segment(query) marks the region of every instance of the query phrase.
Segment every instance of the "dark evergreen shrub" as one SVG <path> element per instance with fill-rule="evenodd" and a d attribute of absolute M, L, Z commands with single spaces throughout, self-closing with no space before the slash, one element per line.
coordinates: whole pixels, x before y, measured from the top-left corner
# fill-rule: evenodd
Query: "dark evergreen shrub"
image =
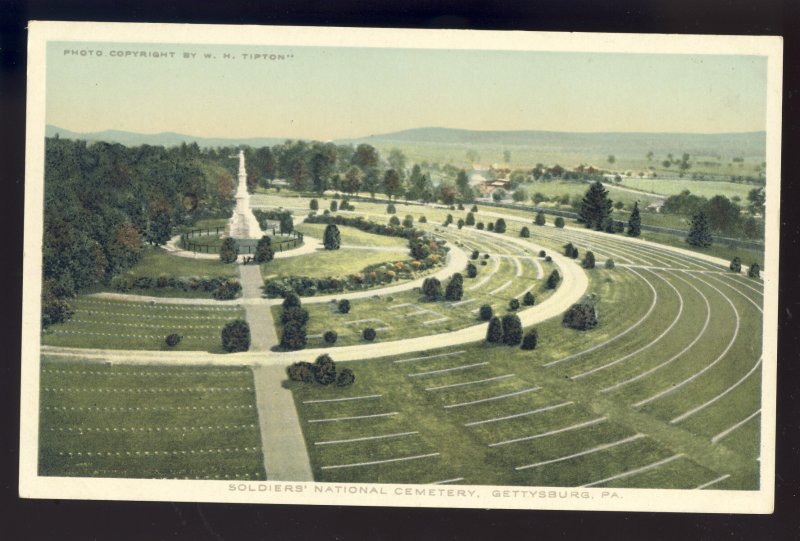
<path fill-rule="evenodd" d="M 478 212 L 478 208 L 477 205 L 473 205 L 471 209 L 471 212 L 476 213 Z"/>
<path fill-rule="evenodd" d="M 446 288 L 445 293 L 445 299 L 451 301 L 457 301 L 461 300 L 463 293 L 463 276 L 459 273 L 454 273 L 451 278 Z"/>
<path fill-rule="evenodd" d="M 486 342 L 491 343 L 500 343 L 503 339 L 503 329 L 502 324 L 499 318 L 495 316 L 490 319 L 489 324 L 487 330 Z"/>
<path fill-rule="evenodd" d="M 331 357 L 327 354 L 322 354 L 316 358 L 314 365 L 314 380 L 321 385 L 330 385 L 336 381 L 336 370 L 335 363 Z"/>
<path fill-rule="evenodd" d="M 540 258 L 541 257 L 545 257 L 547 255 L 545 250 L 540 250 L 538 254 Z"/>
<path fill-rule="evenodd" d="M 442 296 L 442 290 L 440 281 L 435 277 L 430 277 L 423 280 L 422 291 L 428 301 L 429 300 L 434 301 L 440 299 Z"/>
<path fill-rule="evenodd" d="M 176 346 L 181 340 L 181 336 L 179 334 L 173 333 L 166 336 L 165 341 L 167 346 L 172 347 Z"/>
<path fill-rule="evenodd" d="M 529 238 L 530 236 L 530 231 L 528 227 L 527 226 L 523 226 L 520 231 L 520 237 L 523 238 Z"/>
<path fill-rule="evenodd" d="M 615 264 L 613 260 L 613 259 L 608 258 L 605 262 L 604 265 L 606 269 L 613 269 L 615 268 Z"/>
<path fill-rule="evenodd" d="M 553 270 L 548 279 L 546 285 L 547 289 L 553 289 L 557 288 L 561 280 L 560 273 L 559 275 L 558 270 Z"/>
<path fill-rule="evenodd" d="M 563 316 L 562 322 L 564 326 L 578 330 L 588 330 L 594 328 L 598 323 L 596 316 L 595 301 L 589 298 L 585 298 L 580 302 L 572 305 Z"/>
<path fill-rule="evenodd" d="M 343 299 L 338 302 L 338 311 L 343 314 L 345 314 L 349 313 L 351 307 L 350 302 L 348 299 Z"/>
<path fill-rule="evenodd" d="M 472 212 L 468 212 L 466 216 L 465 224 L 469 226 L 473 226 L 475 224 L 475 220 L 474 215 Z"/>
<path fill-rule="evenodd" d="M 271 246 L 271 238 L 265 235 L 258 241 L 255 253 L 254 258 L 257 263 L 264 263 L 273 260 L 274 256 L 274 252 Z"/>
<path fill-rule="evenodd" d="M 543 226 L 546 224 L 546 220 L 545 216 L 543 212 L 540 211 L 536 214 L 534 222 L 536 224 L 534 225 Z"/>
<path fill-rule="evenodd" d="M 493 315 L 493 310 L 490 304 L 483 304 L 479 309 L 479 316 L 481 320 L 485 321 L 489 321 Z"/>
<path fill-rule="evenodd" d="M 487 231 L 493 232 L 495 229 L 495 224 L 491 222 L 489 222 L 487 226 Z"/>
<path fill-rule="evenodd" d="M 449 224 L 453 223 L 453 218 L 452 214 L 447 214 L 446 218 L 443 224 L 444 226 L 448 226 Z"/>
<path fill-rule="evenodd" d="M 293 307 L 301 307 L 301 301 L 297 294 L 290 292 L 284 298 L 282 305 L 283 308 L 286 309 Z"/>
<path fill-rule="evenodd" d="M 317 211 L 319 208 L 319 204 L 317 199 L 311 199 L 310 202 L 309 208 L 313 211 Z"/>
<path fill-rule="evenodd" d="M 476 224 L 476 228 L 479 230 L 484 230 L 484 224 L 483 222 L 479 222 Z"/>
<path fill-rule="evenodd" d="M 389 214 L 395 214 L 396 212 L 396 208 L 394 204 L 390 203 L 387 206 L 386 212 Z"/>
<path fill-rule="evenodd" d="M 533 350 L 536 348 L 538 340 L 538 334 L 536 329 L 531 329 L 524 335 L 521 347 L 521 349 L 526 350 Z"/>
<path fill-rule="evenodd" d="M 575 249 L 574 245 L 570 242 L 564 246 L 564 255 L 567 257 L 572 257 L 572 254 Z"/>
<path fill-rule="evenodd" d="M 362 338 L 367 341 L 373 341 L 376 337 L 376 332 L 374 328 L 368 327 L 369 328 L 365 328 L 362 332 Z"/>
<path fill-rule="evenodd" d="M 427 223 L 427 218 L 423 215 L 418 218 L 418 222 L 421 223 Z"/>
<path fill-rule="evenodd" d="M 280 346 L 285 349 L 290 350 L 298 350 L 304 348 L 306 345 L 307 338 L 306 333 L 306 326 L 296 321 L 289 321 L 283 328 L 280 340 Z"/>
<path fill-rule="evenodd" d="M 749 268 L 748 271 L 748 277 L 752 278 L 756 278 L 756 279 L 760 277 L 760 268 L 759 264 L 755 263 L 752 263 Z"/>
<path fill-rule="evenodd" d="M 394 215 L 392 215 L 389 221 L 389 224 L 393 226 L 398 227 L 400 226 L 400 220 L 398 216 Z"/>
<path fill-rule="evenodd" d="M 473 250 L 472 254 L 471 255 L 471 259 L 476 260 L 479 256 L 480 255 L 478 250 Z"/>
<path fill-rule="evenodd" d="M 528 290 L 523 297 L 523 304 L 526 306 L 533 306 L 535 303 L 535 297 L 533 293 L 529 291 Z"/>
<path fill-rule="evenodd" d="M 468 263 L 467 268 L 466 266 L 466 271 L 468 278 L 474 278 L 476 277 L 478 273 L 477 268 L 473 263 Z"/>
<path fill-rule="evenodd" d="M 459 218 L 457 222 L 457 227 L 458 229 L 462 229 L 465 224 L 464 220 L 461 218 Z"/>
<path fill-rule="evenodd" d="M 323 245 L 326 250 L 335 250 L 340 248 L 341 240 L 340 236 L 340 232 L 336 224 L 331 224 L 327 225 L 324 231 L 323 238 Z"/>
<path fill-rule="evenodd" d="M 332 200 L 330 204 L 330 211 L 333 212 L 337 212 L 338 210 L 338 203 L 336 200 Z"/>
<path fill-rule="evenodd" d="M 280 320 L 283 325 L 285 325 L 291 321 L 296 322 L 304 326 L 307 324 L 309 317 L 309 313 L 305 308 L 293 306 L 293 307 L 286 308 L 282 311 Z"/>
<path fill-rule="evenodd" d="M 730 264 L 730 269 L 732 272 L 739 273 L 741 272 L 741 262 L 740 258 L 737 256 L 735 257 L 734 257 Z"/>
<path fill-rule="evenodd" d="M 352 370 L 348 368 L 343 368 L 345 369 L 340 370 L 335 384 L 339 387 L 348 387 L 355 382 L 355 376 Z"/>
<path fill-rule="evenodd" d="M 514 346 L 520 344 L 522 340 L 523 331 L 521 321 L 518 315 L 514 314 L 508 314 L 503 316 L 502 321 L 502 339 L 503 343 L 510 346 Z"/>
<path fill-rule="evenodd" d="M 546 256 L 545 257 L 545 261 L 548 262 L 552 262 L 552 257 L 548 255 Z"/>
<path fill-rule="evenodd" d="M 565 226 L 565 222 L 563 218 L 563 217 L 558 216 L 557 218 L 556 216 L 554 223 L 555 227 L 559 228 L 563 228 Z"/>
<path fill-rule="evenodd" d="M 247 322 L 241 319 L 237 319 L 225 325 L 221 332 L 222 347 L 227 352 L 241 352 L 249 349 L 251 339 L 249 326 Z"/>
<path fill-rule="evenodd" d="M 326 343 L 331 345 L 336 343 L 337 339 L 338 339 L 338 335 L 335 331 L 331 330 L 324 332 L 323 338 L 325 342 Z"/>
<path fill-rule="evenodd" d="M 410 229 L 413 227 L 413 216 L 407 214 L 402 223 L 403 227 Z"/>
<path fill-rule="evenodd" d="M 520 307 L 520 301 L 515 298 L 511 298 L 509 302 L 509 310 L 518 310 Z"/>
<path fill-rule="evenodd" d="M 497 233 L 505 233 L 506 231 L 506 223 L 504 219 L 502 218 L 498 218 L 495 223 L 494 227 L 494 231 Z"/>
<path fill-rule="evenodd" d="M 314 381 L 315 366 L 309 362 L 302 361 L 296 362 L 287 367 L 287 375 L 290 380 L 306 383 L 310 383 Z"/>
<path fill-rule="evenodd" d="M 587 251 L 582 262 L 582 267 L 587 269 L 591 269 L 595 268 L 595 257 L 592 251 Z"/>
<path fill-rule="evenodd" d="M 228 237 L 224 239 L 224 240 L 220 248 L 220 252 L 219 253 L 221 262 L 226 263 L 231 263 L 236 262 L 238 255 L 238 245 L 236 241 L 232 237 Z"/>

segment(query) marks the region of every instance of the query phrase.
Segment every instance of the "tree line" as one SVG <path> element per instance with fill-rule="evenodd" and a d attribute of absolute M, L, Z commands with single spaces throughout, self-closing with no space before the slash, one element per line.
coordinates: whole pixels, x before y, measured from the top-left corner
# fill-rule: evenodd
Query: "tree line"
<path fill-rule="evenodd" d="M 80 290 L 99 283 L 109 283 L 112 277 L 128 270 L 140 260 L 145 244 L 160 245 L 167 242 L 175 226 L 191 226 L 200 218 L 229 217 L 233 206 L 235 161 L 216 151 L 201 150 L 196 144 L 185 144 L 167 149 L 160 146 L 129 147 L 101 142 L 91 144 L 56 137 L 45 140 L 45 159 L 43 259 L 43 307 L 42 320 L 45 325 L 65 320 L 72 313 L 67 300 Z"/>

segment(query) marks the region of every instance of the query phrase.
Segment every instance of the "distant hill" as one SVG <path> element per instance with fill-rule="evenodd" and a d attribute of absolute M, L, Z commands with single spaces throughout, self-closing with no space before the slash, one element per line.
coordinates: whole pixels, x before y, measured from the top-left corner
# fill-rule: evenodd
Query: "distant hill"
<path fill-rule="evenodd" d="M 760 157 L 765 156 L 766 132 L 706 134 L 668 133 L 589 133 L 542 131 L 485 131 L 430 127 L 413 129 L 358 138 L 337 140 L 336 143 L 367 143 L 383 147 L 394 145 L 405 147 L 409 145 L 421 146 L 428 145 L 443 147 L 464 147 L 529 148 L 543 152 L 568 150 L 578 154 L 596 155 L 641 156 L 651 150 L 662 156 L 671 153 L 678 157 L 685 151 L 693 155 L 712 155 Z M 64 138 L 114 142 L 129 146 L 135 146 L 144 144 L 170 146 L 194 142 L 204 147 L 248 145 L 253 147 L 270 146 L 284 142 L 286 138 L 269 137 L 240 139 L 199 137 L 171 132 L 145 134 L 116 130 L 88 133 L 78 133 L 48 124 L 45 131 L 48 138 L 57 135 Z"/>
<path fill-rule="evenodd" d="M 91 141 L 103 141 L 111 143 L 117 143 L 127 146 L 138 146 L 143 144 L 166 147 L 195 142 L 202 147 L 216 147 L 246 145 L 254 147 L 271 146 L 284 142 L 286 138 L 247 138 L 243 139 L 213 138 L 200 137 L 171 132 L 164 132 L 153 134 L 146 134 L 117 130 L 108 130 L 100 132 L 86 133 L 75 132 L 51 125 L 46 125 L 46 137 L 53 137 L 57 134 L 62 138 Z"/>
<path fill-rule="evenodd" d="M 653 150 L 660 155 L 672 152 L 677 158 L 683 151 L 695 155 L 709 155 L 720 153 L 726 155 L 765 156 L 766 132 L 703 134 L 677 133 L 590 133 L 543 131 L 480 131 L 433 127 L 413 129 L 347 140 L 346 142 L 359 143 L 363 142 L 383 146 L 394 144 L 425 144 L 496 147 L 534 147 L 543 151 L 568 149 L 595 154 L 637 155 Z"/>

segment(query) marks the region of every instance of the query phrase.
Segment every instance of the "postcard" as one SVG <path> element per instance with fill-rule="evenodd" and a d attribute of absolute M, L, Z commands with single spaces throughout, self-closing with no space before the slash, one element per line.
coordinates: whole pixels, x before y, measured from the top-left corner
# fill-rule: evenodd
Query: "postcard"
<path fill-rule="evenodd" d="M 772 513 L 774 491 L 782 45 L 781 37 L 604 34 L 54 22 L 30 23 L 28 74 L 20 478 L 21 497 L 40 498 L 476 508 Z"/>

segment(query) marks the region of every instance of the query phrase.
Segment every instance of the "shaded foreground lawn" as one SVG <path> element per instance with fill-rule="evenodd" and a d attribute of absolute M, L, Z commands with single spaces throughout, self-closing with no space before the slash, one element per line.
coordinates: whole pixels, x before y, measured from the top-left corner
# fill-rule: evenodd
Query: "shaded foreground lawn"
<path fill-rule="evenodd" d="M 55 476 L 178 479 L 265 479 L 251 371 L 247 368 L 175 367 L 142 367 L 73 361 L 62 362 L 44 357 L 41 371 L 39 475 Z"/>

